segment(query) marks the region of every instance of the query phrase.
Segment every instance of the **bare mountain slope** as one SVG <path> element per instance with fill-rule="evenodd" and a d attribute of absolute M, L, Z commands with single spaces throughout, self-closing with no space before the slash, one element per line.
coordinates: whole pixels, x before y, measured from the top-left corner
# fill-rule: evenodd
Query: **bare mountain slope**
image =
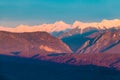
<path fill-rule="evenodd" d="M 83 46 L 76 52 L 79 53 L 119 53 L 120 51 L 120 30 L 116 30 L 110 31 L 112 30 L 106 30 L 106 31 L 95 33 L 90 36 L 92 39 L 93 37 L 93 40 L 89 40 L 85 42 Z"/>
<path fill-rule="evenodd" d="M 18 33 L 14 33 L 1 31 L 0 34 L 0 53 L 3 54 L 15 55 L 26 56 L 30 57 L 36 55 L 42 54 L 55 53 L 69 53 L 69 52 L 71 53 L 72 52 L 67 45 L 62 42 L 61 40 L 56 38 L 45 32 L 34 32 Z"/>

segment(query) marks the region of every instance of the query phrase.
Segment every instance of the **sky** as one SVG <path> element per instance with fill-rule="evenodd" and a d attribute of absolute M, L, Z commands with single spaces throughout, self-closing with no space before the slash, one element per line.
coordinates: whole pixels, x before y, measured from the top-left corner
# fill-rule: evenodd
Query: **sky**
<path fill-rule="evenodd" d="M 88 22 L 96 22 L 100 21 L 104 19 L 120 19 L 120 0 L 0 0 L 0 25 L 4 26 L 8 26 L 13 27 L 20 24 L 35 25 L 41 24 L 44 23 L 53 23 L 57 21 L 63 21 L 70 24 L 77 20 L 79 21 Z"/>

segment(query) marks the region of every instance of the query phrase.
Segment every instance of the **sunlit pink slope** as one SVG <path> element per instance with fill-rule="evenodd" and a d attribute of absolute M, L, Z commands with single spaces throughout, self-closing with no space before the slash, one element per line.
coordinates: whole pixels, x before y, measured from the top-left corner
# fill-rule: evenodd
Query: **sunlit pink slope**
<path fill-rule="evenodd" d="M 119 19 L 115 19 L 113 20 L 103 20 L 100 22 L 92 22 L 86 23 L 78 21 L 76 21 L 72 24 L 68 24 L 62 21 L 59 21 L 52 24 L 44 24 L 32 26 L 26 25 L 19 25 L 14 28 L 7 27 L 1 26 L 0 25 L 0 30 L 4 31 L 17 32 L 30 32 L 41 31 L 45 31 L 50 33 L 53 32 L 57 32 L 64 31 L 78 27 L 79 28 L 82 30 L 89 27 L 93 27 L 99 29 L 105 29 L 114 28 L 112 27 L 116 28 L 120 27 L 120 20 Z"/>

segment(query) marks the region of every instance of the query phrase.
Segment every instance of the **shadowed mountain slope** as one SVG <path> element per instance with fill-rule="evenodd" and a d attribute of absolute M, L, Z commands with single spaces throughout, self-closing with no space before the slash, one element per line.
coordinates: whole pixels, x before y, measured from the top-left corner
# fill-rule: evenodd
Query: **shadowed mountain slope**
<path fill-rule="evenodd" d="M 65 64 L 61 64 L 50 62 L 38 60 L 15 57 L 4 56 L 0 55 L 0 80 L 119 80 L 120 78 L 120 72 L 112 68 L 103 67 L 92 65 L 89 64 L 89 65 L 74 66 Z"/>
<path fill-rule="evenodd" d="M 85 42 L 83 46 L 79 49 L 78 50 L 76 53 L 120 53 L 119 50 L 120 52 L 120 30 L 105 30 L 105 31 L 94 33 L 92 35 L 91 34 L 89 38 L 92 38 L 94 40 L 89 40 Z"/>
<path fill-rule="evenodd" d="M 91 30 L 89 31 L 88 31 L 84 33 L 80 34 L 78 30 L 77 32 L 79 33 L 69 33 L 68 31 L 68 34 L 64 35 L 64 34 L 60 36 L 62 37 L 58 37 L 62 39 L 61 40 L 69 46 L 72 50 L 72 51 L 76 52 L 76 50 L 78 50 L 86 41 L 91 40 L 93 39 L 90 38 L 85 36 L 88 36 L 98 31 L 94 30 Z M 74 32 L 74 31 L 73 30 L 73 32 Z M 76 31 L 75 30 L 75 32 L 76 32 Z M 71 34 L 71 35 L 70 36 L 70 34 Z"/>

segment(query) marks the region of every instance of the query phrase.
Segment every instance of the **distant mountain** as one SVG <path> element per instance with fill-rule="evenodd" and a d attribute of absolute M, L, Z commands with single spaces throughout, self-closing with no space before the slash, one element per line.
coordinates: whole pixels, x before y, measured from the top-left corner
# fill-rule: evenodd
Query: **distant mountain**
<path fill-rule="evenodd" d="M 72 26 L 74 27 L 78 26 L 77 27 L 81 29 L 81 34 L 83 29 L 84 30 L 86 28 L 91 27 L 99 29 L 107 29 L 115 27 L 118 28 L 120 25 L 120 20 L 119 19 L 115 19 L 113 20 L 103 20 L 100 22 L 93 22 L 87 23 L 76 21 L 74 22 Z"/>
<path fill-rule="evenodd" d="M 13 55 L 17 56 L 30 57 L 38 56 L 43 54 L 58 53 L 70 53 L 72 52 L 67 45 L 62 42 L 61 40 L 56 38 L 45 32 L 32 32 L 18 33 L 14 33 L 2 31 L 0 31 L 0 54 Z"/>
<path fill-rule="evenodd" d="M 88 33 L 92 34 L 91 33 L 99 31 L 98 29 L 90 27 L 89 28 L 85 28 L 83 31 L 83 33 L 81 33 L 81 28 L 80 30 L 77 26 L 77 28 L 72 29 L 59 35 L 58 38 L 62 39 L 63 38 L 71 36 L 78 34 L 90 34 Z"/>
<path fill-rule="evenodd" d="M 111 29 L 113 30 L 107 30 L 100 32 L 93 33 L 93 34 L 88 37 L 92 39 L 91 40 L 87 40 L 81 48 L 80 47 L 76 53 L 120 53 L 119 50 L 120 52 L 119 48 L 120 50 L 120 30 L 115 30 Z"/>
<path fill-rule="evenodd" d="M 113 20 L 103 20 L 100 22 L 91 22 L 87 23 L 78 21 L 76 21 L 72 24 L 68 24 L 62 21 L 59 21 L 52 24 L 44 24 L 32 26 L 26 25 L 19 25 L 14 28 L 6 27 L 2 27 L 1 25 L 0 30 L 2 31 L 17 32 L 19 33 L 24 32 L 30 32 L 43 31 L 47 32 L 55 36 L 58 36 L 64 33 L 66 34 L 66 32 L 68 32 L 67 35 L 69 32 L 69 35 L 73 35 L 71 34 L 73 33 L 73 34 L 78 33 L 78 30 L 81 35 L 83 33 L 89 31 L 92 29 L 92 30 L 94 29 L 98 30 L 102 30 L 112 28 L 120 28 L 120 21 L 119 19 L 115 19 Z M 76 31 L 77 28 L 78 28 L 77 32 Z M 71 30 L 73 30 L 73 31 L 71 33 Z M 73 32 L 74 31 L 75 31 L 75 32 Z"/>
<path fill-rule="evenodd" d="M 13 28 L 7 27 L 2 27 L 1 25 L 0 30 L 3 31 L 16 32 L 20 33 L 23 32 L 31 32 L 42 31 L 47 32 L 52 34 L 54 32 L 59 32 L 64 31 L 65 32 L 70 29 L 72 28 L 70 24 L 67 24 L 62 21 L 58 21 L 52 24 L 44 24 L 32 26 L 26 25 L 19 25 Z"/>
<path fill-rule="evenodd" d="M 81 28 L 80 30 L 77 26 L 77 28 L 72 29 L 66 32 L 62 33 L 59 35 L 58 36 L 59 40 L 60 39 L 68 37 L 71 37 L 78 34 L 81 35 L 89 35 L 95 32 L 96 32 L 100 31 L 96 28 L 91 27 L 85 28 L 82 32 L 81 34 Z"/>
<path fill-rule="evenodd" d="M 74 29 L 73 29 L 67 32 L 62 34 L 59 36 L 57 37 L 60 39 L 65 43 L 68 45 L 69 45 L 70 48 L 75 52 L 76 52 L 76 50 L 80 48 L 86 41 L 92 39 L 90 38 L 86 37 L 96 32 L 98 32 L 98 30 L 96 29 L 91 28 L 87 29 L 85 30 L 87 31 L 83 31 L 85 32 L 81 34 L 80 31 L 80 29 L 76 28 Z"/>

